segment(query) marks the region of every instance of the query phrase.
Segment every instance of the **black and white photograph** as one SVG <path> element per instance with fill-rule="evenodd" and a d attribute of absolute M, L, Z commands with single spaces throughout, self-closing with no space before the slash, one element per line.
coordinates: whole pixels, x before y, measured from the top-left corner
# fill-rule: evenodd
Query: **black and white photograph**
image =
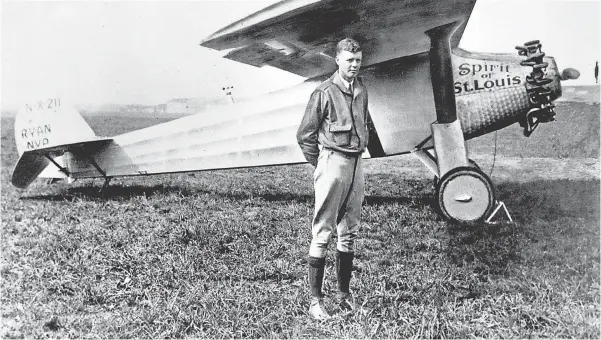
<path fill-rule="evenodd" d="M 60 338 L 115 339 L 311 338 L 343 339 L 601 338 L 600 197 L 600 118 L 601 0 L 367 0 L 11 1 L 0 2 L 0 90 L 1 120 L 0 339 Z"/>

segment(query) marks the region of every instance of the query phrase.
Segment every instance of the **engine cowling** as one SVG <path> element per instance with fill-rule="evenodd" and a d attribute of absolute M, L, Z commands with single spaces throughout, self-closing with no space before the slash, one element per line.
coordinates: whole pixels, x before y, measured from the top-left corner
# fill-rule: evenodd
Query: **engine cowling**
<path fill-rule="evenodd" d="M 473 138 L 500 129 L 517 122 L 524 128 L 524 135 L 529 136 L 540 122 L 553 121 L 555 115 L 553 101 L 562 95 L 561 80 L 578 78 L 578 71 L 571 69 L 559 72 L 555 59 L 544 55 L 541 51 L 539 42 L 535 41 L 519 47 L 519 55 L 473 53 L 457 48 L 453 52 L 454 85 L 457 107 L 457 112 L 466 138 Z"/>

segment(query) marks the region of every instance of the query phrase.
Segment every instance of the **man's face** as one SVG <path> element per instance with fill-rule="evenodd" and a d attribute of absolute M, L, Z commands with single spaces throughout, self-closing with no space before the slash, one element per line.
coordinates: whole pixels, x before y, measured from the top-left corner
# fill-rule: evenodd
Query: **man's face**
<path fill-rule="evenodd" d="M 336 62 L 338 66 L 340 75 L 346 80 L 349 81 L 353 80 L 357 75 L 359 71 L 361 65 L 362 59 L 362 52 L 360 51 L 355 53 L 342 50 L 336 57 Z"/>

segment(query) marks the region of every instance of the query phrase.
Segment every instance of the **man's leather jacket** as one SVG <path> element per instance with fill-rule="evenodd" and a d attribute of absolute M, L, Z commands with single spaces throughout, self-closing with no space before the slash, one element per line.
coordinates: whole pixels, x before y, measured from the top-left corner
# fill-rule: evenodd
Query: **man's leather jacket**
<path fill-rule="evenodd" d="M 318 143 L 325 148 L 339 151 L 346 154 L 359 155 L 366 149 L 369 138 L 368 123 L 369 118 L 368 107 L 368 93 L 358 76 L 353 83 L 353 94 L 344 85 L 337 71 L 328 79 L 318 86 L 312 94 L 297 134 L 297 140 L 307 161 L 316 167 L 319 151 Z"/>

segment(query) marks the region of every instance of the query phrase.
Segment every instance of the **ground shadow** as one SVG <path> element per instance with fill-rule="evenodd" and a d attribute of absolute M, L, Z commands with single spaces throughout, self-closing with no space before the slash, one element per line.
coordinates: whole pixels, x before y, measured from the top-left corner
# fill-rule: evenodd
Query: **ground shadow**
<path fill-rule="evenodd" d="M 544 231 L 538 230 L 550 223 L 556 223 L 570 217 L 599 221 L 600 191 L 598 180 L 544 180 L 525 183 L 511 182 L 503 183 L 497 186 L 497 198 L 505 203 L 514 221 L 513 224 L 505 220 L 495 224 L 478 223 L 467 225 L 449 223 L 447 229 L 449 239 L 446 254 L 451 263 L 460 266 L 468 264 L 474 266 L 474 271 L 478 273 L 500 275 L 506 274 L 510 264 L 521 260 L 520 253 L 530 237 Z"/>
<path fill-rule="evenodd" d="M 158 184 L 153 186 L 141 185 L 122 186 L 118 185 L 110 185 L 103 189 L 99 186 L 89 186 L 71 187 L 63 189 L 58 193 L 45 194 L 19 197 L 24 200 L 69 201 L 81 199 L 103 201 L 125 201 L 141 196 L 149 198 L 157 195 L 176 194 L 182 197 L 193 197 L 203 195 L 210 195 L 228 198 L 236 200 L 245 200 L 257 198 L 270 202 L 281 202 L 312 203 L 314 199 L 313 193 L 309 194 L 286 192 L 223 192 L 195 187 L 188 185 L 172 185 Z M 415 206 L 431 206 L 434 201 L 431 195 L 418 194 L 414 196 L 408 195 L 401 196 L 385 195 L 367 195 L 363 203 L 367 206 L 401 204 Z"/>
<path fill-rule="evenodd" d="M 518 261 L 521 247 L 519 225 L 515 223 L 507 223 L 489 224 L 481 223 L 479 224 L 464 225 L 458 224 L 449 224 L 447 228 L 448 243 L 447 244 L 446 254 L 448 259 L 451 263 L 460 267 L 467 265 L 473 265 L 474 274 L 485 274 L 502 275 L 506 274 L 510 263 Z"/>
<path fill-rule="evenodd" d="M 192 188 L 188 186 L 170 185 L 159 184 L 152 186 L 137 185 L 127 186 L 109 186 L 103 189 L 99 187 L 87 186 L 69 188 L 60 193 L 29 196 L 23 196 L 19 199 L 27 200 L 68 201 L 80 199 L 104 201 L 125 201 L 141 196 L 149 198 L 158 194 L 163 195 L 176 194 L 182 197 L 193 197 L 203 195 L 211 195 L 228 198 L 236 200 L 245 200 L 255 198 L 260 198 L 266 201 L 274 202 L 283 201 L 292 201 L 303 203 L 313 200 L 311 195 L 288 193 L 258 193 L 240 192 L 228 193 L 198 188 Z"/>
<path fill-rule="evenodd" d="M 367 195 L 364 201 L 364 205 L 370 206 L 381 205 L 388 205 L 401 204 L 416 207 L 433 206 L 434 200 L 432 195 L 418 195 L 412 196 L 408 195 L 402 196 Z"/>
<path fill-rule="evenodd" d="M 512 182 L 501 183 L 496 188 L 497 199 L 504 202 L 515 221 L 526 223 L 534 219 L 548 220 L 568 216 L 582 216 L 583 214 L 599 216 L 600 200 L 599 180 L 550 180 L 524 183 Z M 115 200 L 126 200 L 140 196 L 151 197 L 158 194 L 177 194 L 183 197 L 190 197 L 202 195 L 214 195 L 239 200 L 258 198 L 271 202 L 290 201 L 301 203 L 311 203 L 313 199 L 313 193 L 276 192 L 270 191 L 251 192 L 247 191 L 229 192 L 199 188 L 188 185 L 172 185 L 158 184 L 153 186 L 137 185 L 125 186 L 113 185 L 100 190 L 100 187 L 86 186 L 66 188 L 61 192 L 42 195 L 22 196 L 22 200 L 72 201 L 78 199 L 100 200 L 104 201 Z M 430 207 L 435 208 L 435 201 L 432 193 L 426 193 L 420 191 L 413 196 L 410 192 L 399 195 L 366 195 L 364 204 L 368 206 L 401 204 L 419 207 Z"/>
<path fill-rule="evenodd" d="M 125 200 L 142 196 L 151 197 L 157 194 L 161 194 L 180 193 L 184 196 L 192 196 L 196 194 L 193 190 L 185 187 L 163 185 L 160 184 L 152 186 L 137 185 L 129 186 L 109 186 L 103 189 L 101 187 L 89 186 L 73 187 L 62 189 L 60 193 L 46 194 L 30 196 L 23 196 L 19 199 L 26 200 L 68 201 L 72 201 L 77 199 L 98 200 L 108 201 L 113 200 Z"/>
<path fill-rule="evenodd" d="M 596 216 L 599 220 L 600 198 L 600 180 L 577 180 L 561 179 L 559 180 L 540 180 L 523 183 L 513 182 L 500 183 L 496 188 L 498 200 L 503 201 L 516 221 L 521 222 L 529 222 L 535 220 L 555 220 L 562 217 Z"/>
<path fill-rule="evenodd" d="M 299 203 L 312 203 L 314 199 L 313 195 L 305 194 L 264 192 L 260 193 L 242 192 L 228 193 L 211 190 L 196 188 L 191 188 L 187 186 L 167 185 L 160 184 L 152 186 L 137 185 L 129 186 L 109 186 L 102 190 L 98 187 L 86 186 L 69 188 L 60 193 L 47 194 L 28 196 L 23 196 L 19 199 L 26 200 L 69 201 L 73 201 L 79 199 L 109 201 L 113 200 L 124 201 L 137 197 L 143 196 L 149 198 L 158 194 L 162 195 L 167 194 L 177 194 L 183 197 L 192 197 L 202 195 L 211 195 L 228 198 L 236 200 L 246 200 L 254 198 L 259 198 L 269 202 L 280 202 L 291 201 Z M 400 196 L 366 195 L 364 204 L 370 206 L 375 205 L 408 204 L 413 206 L 418 205 L 423 206 L 432 204 L 433 200 L 431 196 Z"/>

